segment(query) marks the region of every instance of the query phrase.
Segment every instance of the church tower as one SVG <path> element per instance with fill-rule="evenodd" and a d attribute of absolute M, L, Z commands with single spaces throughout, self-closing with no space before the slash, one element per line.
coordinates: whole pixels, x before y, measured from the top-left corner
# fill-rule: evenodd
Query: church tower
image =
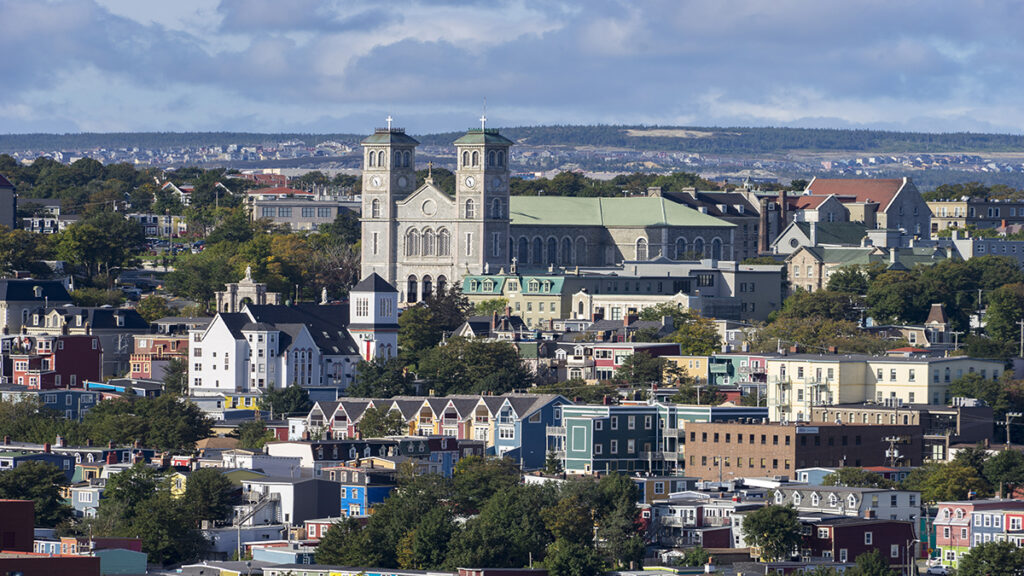
<path fill-rule="evenodd" d="M 486 118 L 482 117 L 480 129 L 471 129 L 455 142 L 457 157 L 456 183 L 457 227 L 456 242 L 457 246 L 456 261 L 457 275 L 461 276 L 467 273 L 478 274 L 487 272 L 496 273 L 510 262 L 510 251 L 509 187 L 510 183 L 509 152 L 512 141 L 500 135 L 496 129 L 486 129 L 485 124 Z"/>
<path fill-rule="evenodd" d="M 363 360 L 370 361 L 377 357 L 381 357 L 385 360 L 397 355 L 398 349 L 397 335 L 398 331 L 397 315 L 398 291 L 377 274 L 372 273 L 350 289 L 349 302 L 349 321 L 348 330 L 358 346 L 360 355 Z"/>
<path fill-rule="evenodd" d="M 420 143 L 404 133 L 404 129 L 391 126 L 392 120 L 389 115 L 386 128 L 377 128 L 374 134 L 364 139 L 361 143 L 364 152 L 362 190 L 361 277 L 366 277 L 376 273 L 390 284 L 396 285 L 396 256 L 398 252 L 396 202 L 406 198 L 415 188 L 415 147 Z"/>

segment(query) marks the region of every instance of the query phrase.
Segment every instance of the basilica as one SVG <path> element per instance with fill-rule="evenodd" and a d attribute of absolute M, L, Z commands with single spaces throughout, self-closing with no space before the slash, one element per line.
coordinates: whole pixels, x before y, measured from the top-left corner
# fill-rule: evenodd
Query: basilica
<path fill-rule="evenodd" d="M 454 198 L 436 186 L 430 177 L 416 188 L 415 149 L 419 143 L 400 128 L 380 128 L 362 141 L 363 155 L 361 264 L 363 278 L 374 272 L 399 289 L 399 302 L 412 303 L 469 275 L 538 271 L 558 272 L 578 267 L 615 266 L 625 261 L 716 259 L 734 259 L 734 224 L 659 196 L 603 198 L 547 196 L 510 196 L 510 153 L 513 142 L 482 123 L 456 140 L 456 188 Z"/>

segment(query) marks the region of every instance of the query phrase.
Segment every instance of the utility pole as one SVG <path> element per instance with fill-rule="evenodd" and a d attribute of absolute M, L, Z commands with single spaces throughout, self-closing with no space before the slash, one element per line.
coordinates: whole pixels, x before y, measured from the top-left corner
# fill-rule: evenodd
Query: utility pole
<path fill-rule="evenodd" d="M 1009 412 L 1005 414 L 1005 420 L 999 424 L 1005 424 L 1006 428 L 1006 441 L 1005 445 L 1008 450 L 1011 443 L 1010 427 L 1013 419 L 1023 417 L 1024 413 L 1018 412 Z"/>
<path fill-rule="evenodd" d="M 896 443 L 902 439 L 896 436 L 890 436 L 885 438 L 884 437 L 884 441 L 889 443 L 889 448 L 886 452 L 886 455 L 889 459 L 890 463 L 890 467 L 895 467 L 898 456 L 898 452 L 896 449 Z"/>
<path fill-rule="evenodd" d="M 1016 323 L 1021 327 L 1020 338 L 1020 357 L 1024 358 L 1024 318 Z"/>
<path fill-rule="evenodd" d="M 950 332 L 954 335 L 954 351 L 958 351 L 958 339 L 959 335 L 963 334 L 963 331 L 954 331 Z"/>

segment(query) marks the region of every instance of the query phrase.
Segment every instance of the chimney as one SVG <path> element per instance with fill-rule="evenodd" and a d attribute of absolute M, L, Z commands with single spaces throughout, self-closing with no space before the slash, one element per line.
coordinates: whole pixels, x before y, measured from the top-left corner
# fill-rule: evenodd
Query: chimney
<path fill-rule="evenodd" d="M 817 246 L 817 242 L 816 231 L 817 221 L 812 221 L 808 224 L 810 224 L 810 240 L 811 246 Z"/>
<path fill-rule="evenodd" d="M 10 445 L 11 441 L 11 439 L 10 435 L 5 435 L 3 438 L 3 444 L 6 445 Z"/>
<path fill-rule="evenodd" d="M 794 345 L 789 348 L 789 352 L 794 353 L 794 354 L 799 353 L 799 349 L 798 346 Z"/>
<path fill-rule="evenodd" d="M 108 449 L 114 449 L 115 446 L 113 441 L 109 441 L 108 444 Z"/>
<path fill-rule="evenodd" d="M 57 435 L 55 439 L 55 443 L 56 447 L 61 447 L 61 448 L 65 446 L 65 441 L 62 435 Z"/>
<path fill-rule="evenodd" d="M 91 438 L 87 438 L 85 441 L 85 446 L 87 447 L 91 447 L 93 446 L 93 442 Z"/>
<path fill-rule="evenodd" d="M 758 254 L 766 254 L 768 251 L 768 211 L 767 207 L 768 201 L 766 198 L 761 198 L 759 202 L 760 210 L 758 227 Z"/>
<path fill-rule="evenodd" d="M 491 330 L 492 332 L 496 329 L 498 321 L 498 314 L 497 310 L 492 311 L 491 326 Z"/>
<path fill-rule="evenodd" d="M 117 458 L 117 454 L 114 452 L 108 452 L 106 460 L 106 463 L 109 465 L 116 464 L 118 459 Z"/>
<path fill-rule="evenodd" d="M 893 247 L 894 248 L 890 248 L 889 256 L 890 264 L 896 264 L 897 260 L 897 248 Z"/>
<path fill-rule="evenodd" d="M 51 447 L 50 443 L 44 443 L 43 445 L 43 449 L 44 453 L 50 453 L 51 451 Z"/>
<path fill-rule="evenodd" d="M 784 227 L 785 227 L 787 219 L 786 216 L 786 190 L 779 190 L 778 203 L 779 201 L 779 231 L 781 232 Z"/>
<path fill-rule="evenodd" d="M 662 187 L 658 186 L 649 186 L 647 189 L 647 197 L 662 197 Z"/>

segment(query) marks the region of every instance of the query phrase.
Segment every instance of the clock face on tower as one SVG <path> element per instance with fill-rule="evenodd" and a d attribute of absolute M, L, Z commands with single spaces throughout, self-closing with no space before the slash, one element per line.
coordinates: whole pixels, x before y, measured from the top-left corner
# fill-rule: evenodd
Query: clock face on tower
<path fill-rule="evenodd" d="M 371 183 L 373 187 L 378 188 L 381 186 L 382 182 L 381 178 L 379 176 L 375 176 L 371 179 Z"/>
<path fill-rule="evenodd" d="M 405 176 L 401 176 L 398 181 L 398 184 L 400 188 L 404 188 L 407 184 L 407 180 Z"/>
<path fill-rule="evenodd" d="M 475 178 L 472 176 L 467 176 L 464 181 L 466 186 L 470 188 L 474 187 L 476 182 Z"/>

